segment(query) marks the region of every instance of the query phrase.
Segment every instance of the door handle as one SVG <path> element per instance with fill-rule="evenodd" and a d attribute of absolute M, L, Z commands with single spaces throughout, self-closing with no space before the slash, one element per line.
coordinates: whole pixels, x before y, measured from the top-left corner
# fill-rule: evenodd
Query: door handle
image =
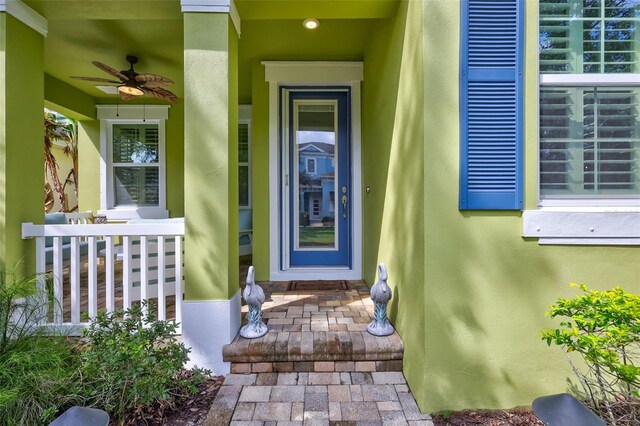
<path fill-rule="evenodd" d="M 343 218 L 346 219 L 347 215 L 347 210 L 348 198 L 346 194 L 347 190 L 346 186 L 343 186 L 342 188 L 342 192 L 343 194 L 341 198 L 342 203 L 343 207 Z"/>

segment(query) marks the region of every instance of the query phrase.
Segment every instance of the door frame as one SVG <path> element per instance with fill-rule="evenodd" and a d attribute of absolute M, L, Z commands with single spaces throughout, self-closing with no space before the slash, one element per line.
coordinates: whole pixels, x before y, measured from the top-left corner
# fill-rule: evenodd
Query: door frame
<path fill-rule="evenodd" d="M 280 61 L 264 61 L 265 71 L 265 79 L 269 84 L 269 200 L 270 281 L 285 281 L 299 279 L 345 279 L 349 280 L 362 279 L 362 237 L 361 116 L 361 82 L 363 78 L 363 62 L 327 62 L 305 61 L 298 62 Z M 288 247 L 280 219 L 285 205 L 281 189 L 286 177 L 285 162 L 280 144 L 281 120 L 280 86 L 304 86 L 308 88 L 349 87 L 351 94 L 351 125 L 352 195 L 351 199 L 353 216 L 351 245 L 352 261 L 351 267 L 290 267 L 288 263 Z"/>

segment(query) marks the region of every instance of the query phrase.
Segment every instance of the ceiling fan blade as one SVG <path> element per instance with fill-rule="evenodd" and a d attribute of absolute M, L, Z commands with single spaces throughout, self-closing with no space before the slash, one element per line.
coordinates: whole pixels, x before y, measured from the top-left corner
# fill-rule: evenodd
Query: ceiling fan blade
<path fill-rule="evenodd" d="M 144 73 L 146 74 L 138 74 L 135 78 L 136 82 L 143 84 L 148 87 L 158 87 L 160 86 L 174 84 L 172 80 L 162 76 L 154 74 Z"/>
<path fill-rule="evenodd" d="M 128 77 L 120 72 L 109 66 L 100 62 L 96 61 L 92 61 L 92 64 L 111 75 L 112 75 L 120 79 L 124 82 L 128 80 Z"/>
<path fill-rule="evenodd" d="M 172 103 L 177 103 L 178 99 L 175 94 L 167 90 L 162 88 L 148 87 L 143 87 L 142 90 L 146 93 L 150 95 L 161 99 L 166 100 Z"/>
<path fill-rule="evenodd" d="M 121 81 L 111 80 L 105 78 L 93 77 L 92 77 L 71 76 L 70 78 L 87 81 L 100 82 L 104 82 L 117 84 L 121 84 Z"/>

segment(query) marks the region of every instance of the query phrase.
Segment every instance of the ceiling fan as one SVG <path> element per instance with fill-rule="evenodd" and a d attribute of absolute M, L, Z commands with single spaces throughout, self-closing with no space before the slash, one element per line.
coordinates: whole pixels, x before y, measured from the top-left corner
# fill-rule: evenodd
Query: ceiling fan
<path fill-rule="evenodd" d="M 96 77 L 86 77 L 72 76 L 71 78 L 88 81 L 99 82 L 103 82 L 117 84 L 119 95 L 122 100 L 130 100 L 145 94 L 159 98 L 174 103 L 178 103 L 177 95 L 162 87 L 175 83 L 171 80 L 162 76 L 148 73 L 140 74 L 134 70 L 134 66 L 138 61 L 138 57 L 131 55 L 126 55 L 126 61 L 131 65 L 128 70 L 119 71 L 103 63 L 96 61 L 92 61 L 92 64 L 109 74 L 119 79 L 119 81 L 111 79 Z"/>

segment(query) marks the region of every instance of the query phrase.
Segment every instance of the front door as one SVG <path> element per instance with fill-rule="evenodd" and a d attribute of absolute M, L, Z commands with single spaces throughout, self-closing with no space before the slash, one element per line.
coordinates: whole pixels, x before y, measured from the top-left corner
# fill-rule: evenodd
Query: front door
<path fill-rule="evenodd" d="M 283 194 L 286 194 L 288 207 L 284 237 L 288 239 L 288 267 L 343 267 L 348 268 L 352 267 L 351 242 L 352 236 L 351 179 L 352 169 L 351 164 L 350 93 L 349 89 L 301 89 L 289 88 L 284 92 L 288 111 L 287 136 L 287 170 Z"/>

